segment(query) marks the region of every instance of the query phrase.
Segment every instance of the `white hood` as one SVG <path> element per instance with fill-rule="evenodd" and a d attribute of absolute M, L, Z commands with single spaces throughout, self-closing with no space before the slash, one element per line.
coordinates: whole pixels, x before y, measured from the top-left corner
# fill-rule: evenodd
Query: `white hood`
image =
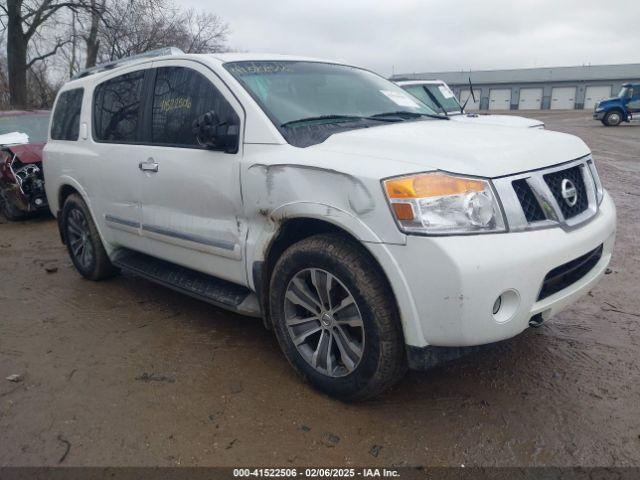
<path fill-rule="evenodd" d="M 465 113 L 467 114 L 453 115 L 449 117 L 452 121 L 467 123 L 474 123 L 488 125 L 492 125 L 514 127 L 526 128 L 544 126 L 544 122 L 534 119 L 527 118 L 519 116 L 485 114 L 479 114 Z"/>
<path fill-rule="evenodd" d="M 456 122 L 449 120 L 429 120 L 393 124 L 349 131 L 335 134 L 322 143 L 308 148 L 323 151 L 384 160 L 385 171 L 395 170 L 398 174 L 438 169 L 456 173 L 490 177 L 497 177 L 550 166 L 579 158 L 589 154 L 590 150 L 582 140 L 575 136 L 541 129 L 514 128 Z M 365 162 L 359 165 L 360 170 L 368 167 Z"/>
<path fill-rule="evenodd" d="M 24 144 L 29 142 L 29 138 L 27 134 L 19 132 L 13 132 L 0 135 L 0 145 L 5 145 Z"/>

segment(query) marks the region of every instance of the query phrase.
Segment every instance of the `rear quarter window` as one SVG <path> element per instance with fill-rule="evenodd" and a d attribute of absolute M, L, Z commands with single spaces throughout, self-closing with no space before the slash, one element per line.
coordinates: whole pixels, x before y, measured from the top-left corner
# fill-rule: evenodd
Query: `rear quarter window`
<path fill-rule="evenodd" d="M 51 131 L 51 139 L 58 140 L 77 141 L 79 136 L 79 130 L 81 109 L 84 91 L 82 87 L 62 92 L 59 96 L 56 105 L 52 120 Z"/>
<path fill-rule="evenodd" d="M 94 136 L 97 141 L 120 143 L 135 143 L 138 139 L 138 127 L 140 120 L 140 109 L 142 104 L 145 69 L 113 78 L 98 85 L 95 90 L 93 102 L 93 128 Z"/>

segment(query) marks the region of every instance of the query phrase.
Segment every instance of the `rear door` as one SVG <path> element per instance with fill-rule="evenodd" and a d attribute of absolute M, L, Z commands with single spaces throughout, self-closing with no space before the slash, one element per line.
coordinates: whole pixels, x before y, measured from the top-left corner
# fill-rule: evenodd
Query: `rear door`
<path fill-rule="evenodd" d="M 145 250 L 145 241 L 140 237 L 141 217 L 141 189 L 143 176 L 139 170 L 139 163 L 145 159 L 147 147 L 141 144 L 141 130 L 145 84 L 148 79 L 148 69 L 137 68 L 126 73 L 113 76 L 97 85 L 94 90 L 92 104 L 92 153 L 97 161 L 91 162 L 99 168 L 94 174 L 100 180 L 100 189 L 98 201 L 93 205 L 100 222 L 107 226 L 103 230 L 106 240 L 116 246 L 123 246 L 138 250 Z"/>
<path fill-rule="evenodd" d="M 152 254 L 166 260 L 238 283 L 246 283 L 242 246 L 247 227 L 241 212 L 240 172 L 241 144 L 237 153 L 206 149 L 199 145 L 192 131 L 193 121 L 199 116 L 213 110 L 221 120 L 241 125 L 243 109 L 228 89 L 208 67 L 189 60 L 168 60 L 154 63 L 154 82 L 148 93 L 148 105 L 145 120 L 145 141 L 148 145 L 145 151 L 142 197 L 142 235 L 150 241 Z"/>

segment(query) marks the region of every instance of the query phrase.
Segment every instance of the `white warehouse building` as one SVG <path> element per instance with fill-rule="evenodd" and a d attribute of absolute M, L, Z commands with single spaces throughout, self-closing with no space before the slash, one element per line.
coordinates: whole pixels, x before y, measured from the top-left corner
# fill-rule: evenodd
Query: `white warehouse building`
<path fill-rule="evenodd" d="M 463 103 L 468 99 L 467 110 L 527 110 L 550 109 L 593 109 L 596 102 L 617 95 L 623 84 L 629 82 L 640 83 L 640 64 L 628 64 L 558 67 L 498 70 L 446 72 L 435 72 L 404 74 L 396 74 L 391 77 L 391 81 L 410 80 L 441 80 L 447 83 Z M 471 79 L 475 96 L 475 103 L 470 96 L 469 79 Z"/>

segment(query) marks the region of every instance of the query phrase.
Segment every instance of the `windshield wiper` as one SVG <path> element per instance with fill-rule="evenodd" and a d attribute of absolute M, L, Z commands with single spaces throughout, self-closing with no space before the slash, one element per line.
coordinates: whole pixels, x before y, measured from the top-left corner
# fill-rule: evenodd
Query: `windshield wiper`
<path fill-rule="evenodd" d="M 368 120 L 386 122 L 393 122 L 424 117 L 438 118 L 441 119 L 446 118 L 445 116 L 432 114 L 404 111 L 393 111 L 375 114 L 370 116 L 340 115 L 336 114 L 308 117 L 289 121 L 281 124 L 280 127 L 289 127 L 296 124 L 317 121 L 328 121 L 325 123 L 334 123 L 354 121 L 361 121 Z"/>
<path fill-rule="evenodd" d="M 286 122 L 281 124 L 280 127 L 285 127 L 290 126 L 294 124 L 315 121 L 329 120 L 330 121 L 342 121 L 361 120 L 365 117 L 349 115 L 333 115 L 325 115 L 310 117 L 302 118 Z"/>
<path fill-rule="evenodd" d="M 443 119 L 447 117 L 442 115 L 422 113 L 417 112 L 403 111 L 393 111 L 391 112 L 387 112 L 375 114 L 365 118 L 372 119 L 383 119 L 380 117 L 398 117 L 406 119 L 409 118 L 414 119 L 412 118 L 426 117 Z"/>

